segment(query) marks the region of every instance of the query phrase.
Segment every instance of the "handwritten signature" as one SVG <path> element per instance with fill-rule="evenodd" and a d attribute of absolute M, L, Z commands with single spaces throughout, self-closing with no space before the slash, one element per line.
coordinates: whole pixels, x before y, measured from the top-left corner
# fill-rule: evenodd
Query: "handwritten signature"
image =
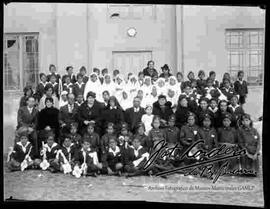
<path fill-rule="evenodd" d="M 198 140 L 188 147 L 177 159 L 181 160 L 185 158 L 190 159 L 199 159 L 195 163 L 169 170 L 160 172 L 155 175 L 158 176 L 163 176 L 172 174 L 181 171 L 192 168 L 193 169 L 183 174 L 186 175 L 200 175 L 201 177 L 206 175 L 208 178 L 213 179 L 213 184 L 217 181 L 219 177 L 226 174 L 239 173 L 250 173 L 254 174 L 254 172 L 247 170 L 236 170 L 228 172 L 229 160 L 230 159 L 238 158 L 246 154 L 246 149 L 238 149 L 240 150 L 235 149 L 231 146 L 227 146 L 224 144 L 207 152 L 198 148 L 195 153 L 189 152 L 198 146 L 200 144 L 205 142 L 202 140 Z M 166 140 L 160 140 L 153 148 L 154 152 L 152 152 L 148 160 L 144 164 L 143 169 L 145 170 L 155 163 L 157 159 L 163 159 L 167 157 L 170 158 L 176 150 L 182 150 L 178 143 L 174 147 L 168 148 Z M 224 162 L 217 170 L 213 171 L 214 167 L 214 163 L 220 162 Z"/>

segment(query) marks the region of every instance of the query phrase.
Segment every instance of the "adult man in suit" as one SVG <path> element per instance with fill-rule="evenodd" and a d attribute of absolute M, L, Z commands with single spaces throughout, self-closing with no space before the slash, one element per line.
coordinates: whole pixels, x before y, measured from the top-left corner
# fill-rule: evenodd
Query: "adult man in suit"
<path fill-rule="evenodd" d="M 141 122 L 142 115 L 145 114 L 145 110 L 140 106 L 141 102 L 141 100 L 140 98 L 136 96 L 133 100 L 133 107 L 126 109 L 125 114 L 124 113 L 125 120 L 129 125 L 130 129 L 133 134 L 135 134 L 137 125 Z"/>
<path fill-rule="evenodd" d="M 27 98 L 27 106 L 23 106 L 20 108 L 19 108 L 17 116 L 17 130 L 23 127 L 26 128 L 29 134 L 30 135 L 29 140 L 33 145 L 33 146 L 35 157 L 38 157 L 38 153 L 37 134 L 36 129 L 37 123 L 37 119 L 39 111 L 35 108 L 35 98 L 32 96 L 31 96 Z"/>
<path fill-rule="evenodd" d="M 78 105 L 75 102 L 75 98 L 74 94 L 70 93 L 69 95 L 68 93 L 68 104 L 60 108 L 59 117 L 59 121 L 61 129 L 60 130 L 60 137 L 61 137 L 60 141 L 62 142 L 63 136 L 69 132 L 71 124 L 72 123 L 76 122 L 77 118 L 78 109 Z"/>

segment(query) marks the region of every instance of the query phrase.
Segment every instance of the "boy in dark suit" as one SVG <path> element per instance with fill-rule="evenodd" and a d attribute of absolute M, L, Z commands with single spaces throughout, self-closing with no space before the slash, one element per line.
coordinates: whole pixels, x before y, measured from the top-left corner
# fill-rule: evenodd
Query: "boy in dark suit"
<path fill-rule="evenodd" d="M 243 81 L 244 73 L 243 71 L 239 71 L 237 77 L 239 78 L 235 81 L 234 86 L 235 92 L 240 96 L 239 98 L 239 102 L 241 106 L 244 104 L 248 93 L 248 90 L 247 83 L 244 79 Z"/>
<path fill-rule="evenodd" d="M 76 81 L 76 78 L 74 74 L 73 73 L 73 67 L 71 66 L 67 66 L 66 69 L 67 74 L 63 75 L 62 78 L 62 83 L 63 85 L 66 81 L 66 77 L 69 77 L 70 78 L 70 82 L 73 83 L 77 82 Z"/>

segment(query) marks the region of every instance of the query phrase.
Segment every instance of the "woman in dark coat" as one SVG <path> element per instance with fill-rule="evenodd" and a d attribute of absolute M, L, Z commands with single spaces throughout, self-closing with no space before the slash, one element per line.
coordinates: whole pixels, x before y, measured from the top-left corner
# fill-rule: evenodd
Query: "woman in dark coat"
<path fill-rule="evenodd" d="M 99 102 L 95 100 L 96 96 L 96 95 L 94 92 L 90 91 L 87 95 L 87 100 L 80 106 L 78 110 L 79 130 L 82 136 L 86 131 L 87 127 L 90 122 L 94 122 L 95 124 L 95 131 L 99 134 L 100 134 L 101 126 L 101 114 L 103 109 L 103 105 Z"/>
<path fill-rule="evenodd" d="M 59 143 L 58 139 L 59 133 L 59 111 L 57 108 L 53 107 L 53 98 L 48 97 L 48 98 L 45 99 L 45 108 L 40 111 L 38 115 L 38 121 L 37 130 L 39 131 L 38 144 L 38 148 L 40 148 L 42 139 L 44 139 L 47 132 L 51 130 L 55 133 L 56 141 L 58 143 Z"/>
<path fill-rule="evenodd" d="M 163 128 L 167 126 L 168 125 L 168 121 L 169 117 L 173 114 L 173 112 L 171 105 L 172 107 L 172 103 L 171 102 L 167 102 L 166 97 L 165 95 L 161 95 L 158 97 L 158 101 L 154 102 L 153 105 L 153 115 L 158 115 L 161 119 L 161 128 Z"/>
<path fill-rule="evenodd" d="M 124 114 L 123 110 L 119 104 L 115 96 L 111 96 L 109 99 L 108 104 L 104 110 L 102 114 L 102 124 L 103 130 L 107 130 L 106 129 L 108 123 L 113 123 L 115 126 L 116 132 L 117 134 L 120 130 L 121 123 L 125 121 L 124 118 Z"/>

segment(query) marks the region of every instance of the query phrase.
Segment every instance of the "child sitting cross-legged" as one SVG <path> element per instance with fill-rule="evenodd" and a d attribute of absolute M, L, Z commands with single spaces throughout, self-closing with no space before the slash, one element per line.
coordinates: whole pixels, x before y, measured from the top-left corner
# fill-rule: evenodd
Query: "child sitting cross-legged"
<path fill-rule="evenodd" d="M 10 151 L 7 161 L 8 161 L 8 167 L 10 171 L 17 171 L 21 170 L 22 171 L 29 168 L 34 168 L 37 164 L 37 162 L 33 160 L 34 150 L 32 144 L 28 141 L 28 137 L 29 135 L 27 131 L 22 131 L 24 132 L 19 133 L 19 142 L 17 142 L 14 146 L 13 150 Z"/>
<path fill-rule="evenodd" d="M 121 175 L 122 170 L 123 166 L 123 156 L 122 149 L 118 146 L 115 138 L 110 138 L 109 141 L 109 146 L 106 150 L 104 154 L 102 156 L 102 160 L 103 168 L 106 167 L 107 173 L 110 175 Z"/>
<path fill-rule="evenodd" d="M 42 170 L 48 170 L 53 173 L 57 172 L 59 169 L 58 161 L 56 158 L 58 150 L 62 147 L 55 142 L 55 134 L 51 131 L 47 133 L 46 139 L 46 143 L 42 142 L 42 146 L 41 153 L 42 160 L 39 160 L 39 165 Z"/>
<path fill-rule="evenodd" d="M 84 137 L 83 140 L 82 148 L 78 151 L 76 152 L 75 159 L 75 166 L 74 166 L 72 174 L 76 177 L 78 178 L 82 176 L 80 175 L 88 176 L 90 175 L 96 177 L 99 172 L 102 168 L 102 163 L 99 162 L 96 150 L 91 147 L 91 141 L 89 137 Z"/>
<path fill-rule="evenodd" d="M 147 171 L 143 169 L 145 163 L 149 158 L 149 154 L 141 145 L 141 143 L 139 139 L 138 138 L 134 138 L 132 142 L 132 144 L 124 154 L 124 170 L 128 173 L 127 177 L 132 176 L 143 175 L 147 173 Z"/>

